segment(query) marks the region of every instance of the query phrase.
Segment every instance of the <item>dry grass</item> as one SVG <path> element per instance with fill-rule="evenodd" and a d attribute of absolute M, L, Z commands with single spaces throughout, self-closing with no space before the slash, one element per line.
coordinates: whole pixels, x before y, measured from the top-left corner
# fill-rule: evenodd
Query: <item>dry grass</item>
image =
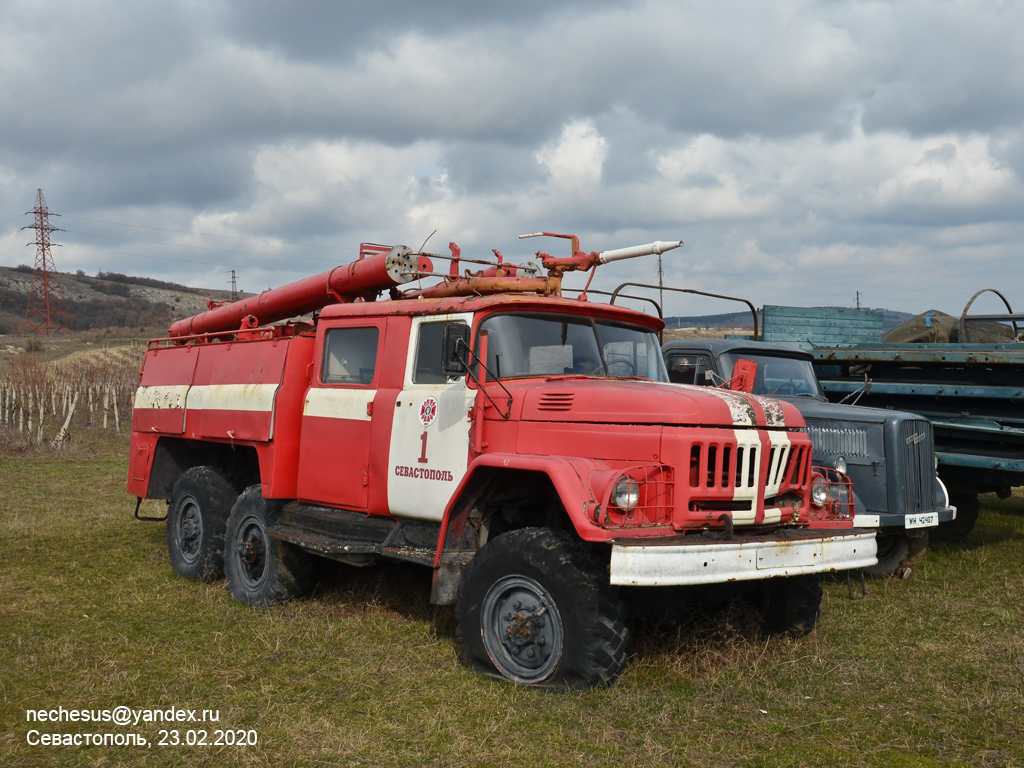
<path fill-rule="evenodd" d="M 360 570 L 327 563 L 312 597 L 263 612 L 233 604 L 221 585 L 182 581 L 168 567 L 163 524 L 134 522 L 124 489 L 126 442 L 94 439 L 75 457 L 0 454 L 0 628 L 0 765 L 476 766 L 480 765 L 911 766 L 1024 764 L 1024 642 L 1020 634 L 1023 612 L 1024 497 L 994 504 L 986 498 L 977 530 L 965 543 L 932 550 L 909 581 L 870 582 L 868 599 L 850 603 L 843 579 L 826 584 L 822 616 L 816 631 L 803 640 L 763 639 L 750 632 L 742 610 L 734 609 L 705 622 L 659 631 L 637 627 L 627 669 L 615 688 L 556 696 L 492 682 L 471 673 L 458 664 L 450 610 L 429 606 L 429 574 L 412 566 L 390 565 Z M 27 747 L 26 708 L 111 707 L 118 705 L 220 709 L 219 727 L 257 729 L 261 741 L 257 747 Z M 137 729 L 154 740 L 158 726 Z M 158 514 L 160 505 L 147 502 L 143 512 Z M 64 724 L 62 731 L 85 731 L 84 726 Z"/>

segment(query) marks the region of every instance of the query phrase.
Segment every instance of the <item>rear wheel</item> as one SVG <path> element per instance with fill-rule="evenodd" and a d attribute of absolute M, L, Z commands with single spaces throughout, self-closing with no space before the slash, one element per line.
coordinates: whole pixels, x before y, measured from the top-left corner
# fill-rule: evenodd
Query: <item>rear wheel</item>
<path fill-rule="evenodd" d="M 932 535 L 933 540 L 948 541 L 959 541 L 965 538 L 973 529 L 979 516 L 980 506 L 977 493 L 965 492 L 951 493 L 950 503 L 957 508 L 956 519 L 940 524 Z"/>
<path fill-rule="evenodd" d="M 625 665 L 628 638 L 623 607 L 610 591 L 607 576 L 578 540 L 564 533 L 534 527 L 510 532 L 495 538 L 482 548 L 466 568 L 456 608 L 457 636 L 462 646 L 462 661 L 474 670 L 490 676 L 549 690 L 583 689 L 614 683 Z"/>
<path fill-rule="evenodd" d="M 227 518 L 237 497 L 235 488 L 219 470 L 209 466 L 197 466 L 183 472 L 174 485 L 167 515 L 167 540 L 171 566 L 181 577 L 210 582 L 224 576 L 224 537 Z"/>
<path fill-rule="evenodd" d="M 240 603 L 260 607 L 281 603 L 306 593 L 313 584 L 313 565 L 311 556 L 300 548 L 272 537 L 268 532 L 278 511 L 278 503 L 263 500 L 260 485 L 253 485 L 240 495 L 228 519 L 224 553 L 226 581 L 229 594 Z"/>

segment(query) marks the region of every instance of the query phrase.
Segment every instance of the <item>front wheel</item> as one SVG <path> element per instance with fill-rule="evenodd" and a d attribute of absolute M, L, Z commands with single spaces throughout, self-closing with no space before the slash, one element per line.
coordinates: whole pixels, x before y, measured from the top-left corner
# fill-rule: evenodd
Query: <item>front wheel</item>
<path fill-rule="evenodd" d="M 466 568 L 456 608 L 457 636 L 462 646 L 461 660 L 471 668 L 489 676 L 548 690 L 579 690 L 615 682 L 625 665 L 628 638 L 623 607 L 611 592 L 606 575 L 578 540 L 565 533 L 528 527 L 501 535 L 483 547 Z"/>
<path fill-rule="evenodd" d="M 229 594 L 240 603 L 260 607 L 281 603 L 306 593 L 313 584 L 313 566 L 311 556 L 300 548 L 272 537 L 268 532 L 276 516 L 278 504 L 263 499 L 259 484 L 250 487 L 239 496 L 228 518 L 224 554 L 226 582 Z"/>
<path fill-rule="evenodd" d="M 979 515 L 980 507 L 978 494 L 970 492 L 951 493 L 950 503 L 958 509 L 955 519 L 939 524 L 932 535 L 933 539 L 943 541 L 961 541 L 973 530 Z"/>
<path fill-rule="evenodd" d="M 766 583 L 767 601 L 765 616 L 766 629 L 772 634 L 785 634 L 795 638 L 803 637 L 813 630 L 820 612 L 822 594 L 819 573 L 770 579 Z"/>
<path fill-rule="evenodd" d="M 878 564 L 863 569 L 867 575 L 881 578 L 895 576 L 905 579 L 909 577 L 912 571 L 923 559 L 928 546 L 929 536 L 926 531 L 917 536 L 912 537 L 905 533 L 880 533 L 876 535 Z"/>

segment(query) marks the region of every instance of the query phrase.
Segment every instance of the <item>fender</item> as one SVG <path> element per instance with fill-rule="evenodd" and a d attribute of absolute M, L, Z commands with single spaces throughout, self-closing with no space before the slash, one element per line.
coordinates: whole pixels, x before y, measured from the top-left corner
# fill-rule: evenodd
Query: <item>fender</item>
<path fill-rule="evenodd" d="M 469 515 L 477 501 L 486 494 L 503 470 L 523 470 L 541 473 L 549 478 L 574 527 L 583 538 L 594 538 L 593 533 L 598 530 L 586 519 L 585 506 L 593 497 L 589 488 L 594 478 L 613 475 L 605 462 L 587 459 L 496 453 L 478 455 L 471 463 L 445 510 L 442 520 L 434 563 L 431 603 L 444 605 L 456 603 L 465 566 L 477 551 L 475 536 L 466 530 Z M 607 489 L 600 489 L 595 498 L 603 498 Z"/>
<path fill-rule="evenodd" d="M 489 468 L 504 470 L 524 470 L 542 473 L 550 479 L 576 531 L 585 539 L 593 539 L 597 530 L 586 517 L 585 508 L 589 501 L 602 498 L 604 489 L 594 488 L 593 495 L 590 486 L 595 473 L 603 473 L 597 477 L 606 477 L 611 467 L 604 461 L 588 459 L 526 455 L 494 452 L 480 455 L 470 463 L 466 473 L 453 494 L 442 519 L 434 568 L 440 565 L 444 552 L 454 550 L 465 551 L 464 535 L 467 517 L 472 506 L 486 491 L 495 475 L 485 471 Z"/>

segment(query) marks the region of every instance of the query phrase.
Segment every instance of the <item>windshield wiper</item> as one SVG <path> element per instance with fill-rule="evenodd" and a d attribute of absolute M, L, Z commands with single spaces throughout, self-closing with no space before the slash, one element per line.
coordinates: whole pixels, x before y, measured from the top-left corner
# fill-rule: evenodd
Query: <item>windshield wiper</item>
<path fill-rule="evenodd" d="M 856 396 L 851 404 L 852 405 L 856 405 L 860 398 L 864 395 L 870 393 L 872 381 L 865 375 L 865 380 L 862 386 L 856 390 L 852 391 L 839 401 L 839 404 L 843 404 L 852 397 Z"/>

